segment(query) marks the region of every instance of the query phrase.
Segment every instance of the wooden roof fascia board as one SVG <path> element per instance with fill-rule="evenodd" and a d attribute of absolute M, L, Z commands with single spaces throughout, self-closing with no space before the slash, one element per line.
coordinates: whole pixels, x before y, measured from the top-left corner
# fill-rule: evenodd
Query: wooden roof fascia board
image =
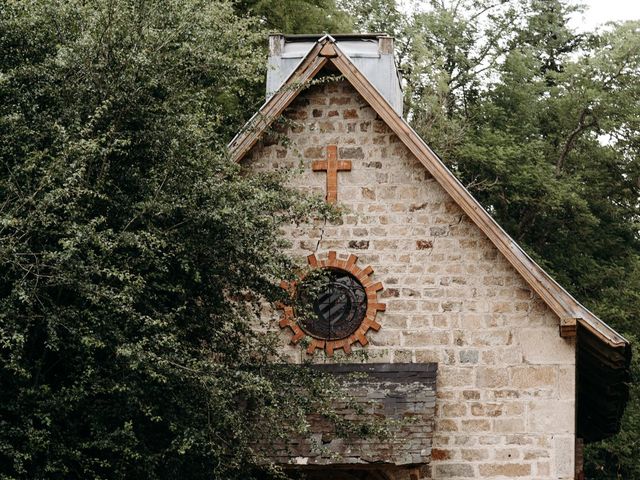
<path fill-rule="evenodd" d="M 348 59 L 346 55 L 336 46 L 337 56 L 329 59 L 399 137 L 431 174 L 471 219 L 490 239 L 511 264 L 560 319 L 572 319 L 569 324 L 578 321 L 602 339 L 612 347 L 626 347 L 629 342 L 599 319 L 578 302 L 534 261 L 521 248 L 487 212 L 448 169 L 438 157 L 409 125 L 395 111 L 375 88 Z M 575 336 L 575 327 L 563 329 L 561 324 L 560 331 L 569 336 Z"/>
<path fill-rule="evenodd" d="M 245 125 L 239 133 L 228 145 L 232 161 L 239 162 L 253 146 L 264 132 L 298 95 L 309 80 L 313 79 L 323 66 L 327 63 L 328 59 L 319 55 L 323 45 L 319 42 L 310 51 L 275 94 L 271 97 Z"/>
<path fill-rule="evenodd" d="M 624 338 L 624 337 L 613 330 L 601 320 L 589 311 L 588 312 L 592 318 L 584 318 L 582 317 L 577 319 L 578 324 L 585 328 L 599 338 L 605 337 L 609 339 L 608 344 L 613 347 L 618 348 L 629 348 L 629 341 Z M 615 335 L 611 335 L 612 332 Z"/>

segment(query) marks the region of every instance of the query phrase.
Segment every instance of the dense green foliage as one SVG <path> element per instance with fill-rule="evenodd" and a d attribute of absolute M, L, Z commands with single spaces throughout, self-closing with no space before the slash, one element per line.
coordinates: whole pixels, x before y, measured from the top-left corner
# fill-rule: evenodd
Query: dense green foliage
<path fill-rule="evenodd" d="M 296 385 L 319 390 L 323 384 L 297 368 L 274 375 L 263 366 L 278 359 L 271 337 L 252 330 L 261 302 L 274 300 L 281 293 L 275 280 L 286 277 L 292 269 L 276 232 L 279 225 L 304 218 L 314 205 L 284 188 L 281 176 L 244 177 L 226 158 L 226 143 L 261 100 L 253 95 L 264 76 L 263 33 L 254 19 L 238 17 L 229 3 L 193 0 L 105 1 L 3 1 L 0 5 L 0 396 L 0 478 L 151 478 L 251 478 L 261 461 L 253 446 L 262 431 L 276 437 L 303 427 L 309 396 L 293 394 Z"/>
<path fill-rule="evenodd" d="M 335 0 L 239 0 L 233 4 L 239 13 L 248 13 L 257 18 L 260 24 L 267 28 L 269 32 L 275 33 L 296 34 L 346 33 L 353 32 L 353 20 L 347 12 L 337 7 Z"/>
<path fill-rule="evenodd" d="M 401 14 L 394 0 L 378 0 L 374 3 L 350 1 L 360 29 L 385 30 L 394 33 L 399 41 L 398 50 L 406 81 L 406 115 L 414 127 L 498 221 L 558 281 L 608 323 L 630 338 L 640 337 L 637 315 L 640 310 L 640 246 L 638 232 L 640 214 L 640 21 L 611 25 L 597 32 L 578 34 L 567 25 L 574 4 L 564 0 L 534 0 L 495 3 L 487 0 L 425 1 L 409 16 Z M 640 370 L 636 354 L 630 400 L 619 436 L 588 448 L 587 473 L 589 478 L 640 478 L 637 459 L 640 454 L 640 401 L 637 381 Z"/>
<path fill-rule="evenodd" d="M 640 247 L 638 236 L 640 172 L 640 24 L 631 22 L 580 35 L 568 27 L 569 0 L 432 0 L 416 3 L 415 12 L 400 11 L 395 0 L 241 0 L 231 3 L 225 0 L 0 0 L 0 478 L 250 478 L 265 474 L 253 440 L 265 432 L 277 437 L 304 426 L 304 412 L 311 407 L 308 396 L 290 394 L 296 384 L 322 397 L 327 385 L 299 370 L 274 375 L 260 366 L 279 360 L 271 337 L 254 333 L 260 304 L 279 297 L 273 282 L 291 272 L 290 261 L 280 253 L 279 225 L 304 218 L 318 207 L 284 188 L 280 176 L 244 177 L 226 159 L 225 144 L 262 102 L 266 30 L 287 33 L 385 31 L 397 37 L 397 53 L 406 81 L 405 112 L 411 123 L 507 231 L 572 293 L 623 334 L 640 339 Z M 640 478 L 640 392 L 637 381 L 640 367 L 636 354 L 631 397 L 620 435 L 588 449 L 588 478 Z"/>

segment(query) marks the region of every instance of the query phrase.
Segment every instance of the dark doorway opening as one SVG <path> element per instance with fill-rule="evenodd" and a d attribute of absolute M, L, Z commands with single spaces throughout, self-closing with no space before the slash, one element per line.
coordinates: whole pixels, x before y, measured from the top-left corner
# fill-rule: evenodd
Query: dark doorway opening
<path fill-rule="evenodd" d="M 297 470 L 291 472 L 290 477 L 296 480 L 393 480 L 393 478 L 382 471 L 378 469 L 336 469 L 334 466 L 325 468 Z"/>

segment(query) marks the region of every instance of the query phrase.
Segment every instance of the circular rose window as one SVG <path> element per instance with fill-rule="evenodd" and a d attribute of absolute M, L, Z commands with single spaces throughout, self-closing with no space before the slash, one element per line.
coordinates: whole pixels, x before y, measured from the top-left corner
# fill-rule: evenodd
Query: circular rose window
<path fill-rule="evenodd" d="M 302 329 L 312 337 L 327 340 L 333 340 L 345 338 L 355 332 L 362 323 L 366 316 L 367 304 L 366 290 L 358 280 L 350 274 L 341 270 L 329 270 L 323 279 L 324 283 L 317 288 L 305 289 L 305 283 L 301 284 L 298 294 L 300 300 L 299 304 L 311 306 L 311 311 L 301 317 L 299 323 Z"/>
<path fill-rule="evenodd" d="M 316 349 L 323 349 L 331 356 L 335 349 L 341 348 L 348 354 L 351 350 L 351 344 L 358 342 L 364 347 L 368 342 L 365 336 L 370 328 L 378 331 L 380 324 L 375 320 L 377 312 L 385 310 L 385 305 L 377 301 L 377 292 L 383 288 L 381 283 L 373 283 L 369 277 L 373 272 L 371 266 L 361 269 L 356 265 L 357 257 L 351 254 L 347 260 L 339 260 L 335 252 L 329 252 L 327 260 L 318 260 L 313 254 L 307 258 L 312 272 L 299 282 L 282 285 L 290 290 L 296 307 L 284 306 L 284 313 L 280 323 L 281 328 L 289 327 L 293 332 L 292 343 L 296 343 L 306 336 L 311 337 L 307 352 L 312 355 Z"/>

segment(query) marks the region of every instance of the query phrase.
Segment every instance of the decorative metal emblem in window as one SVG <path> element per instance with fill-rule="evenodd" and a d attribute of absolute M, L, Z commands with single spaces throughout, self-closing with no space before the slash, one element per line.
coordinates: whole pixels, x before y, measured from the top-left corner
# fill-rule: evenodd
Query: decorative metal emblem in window
<path fill-rule="evenodd" d="M 307 335 L 311 337 L 307 353 L 312 354 L 318 349 L 324 349 L 330 357 L 336 349 L 342 348 L 345 353 L 351 353 L 351 344 L 358 342 L 364 347 L 368 342 L 365 336 L 369 329 L 379 330 L 380 325 L 376 320 L 377 311 L 385 311 L 385 304 L 377 302 L 377 292 L 384 288 L 380 282 L 375 283 L 369 278 L 373 271 L 371 267 L 361 269 L 356 265 L 357 257 L 351 254 L 347 260 L 338 260 L 336 252 L 330 251 L 326 260 L 318 260 L 315 255 L 310 255 L 307 259 L 310 266 L 314 269 L 321 269 L 324 274 L 320 276 L 320 283 L 315 285 L 308 279 L 292 283 L 282 283 L 283 288 L 288 289 L 302 311 L 294 312 L 293 306 L 282 306 L 284 312 L 280 322 L 281 328 L 289 327 L 293 332 L 292 343 L 297 343 Z"/>
<path fill-rule="evenodd" d="M 298 293 L 303 303 L 312 305 L 312 314 L 308 315 L 299 322 L 304 331 L 315 338 L 330 340 L 341 339 L 347 337 L 356 331 L 365 318 L 367 306 L 366 290 L 354 276 L 342 270 L 330 270 L 327 275 L 325 284 L 320 287 L 319 291 L 310 292 L 313 298 L 304 298 L 309 296 L 302 283 Z"/>

